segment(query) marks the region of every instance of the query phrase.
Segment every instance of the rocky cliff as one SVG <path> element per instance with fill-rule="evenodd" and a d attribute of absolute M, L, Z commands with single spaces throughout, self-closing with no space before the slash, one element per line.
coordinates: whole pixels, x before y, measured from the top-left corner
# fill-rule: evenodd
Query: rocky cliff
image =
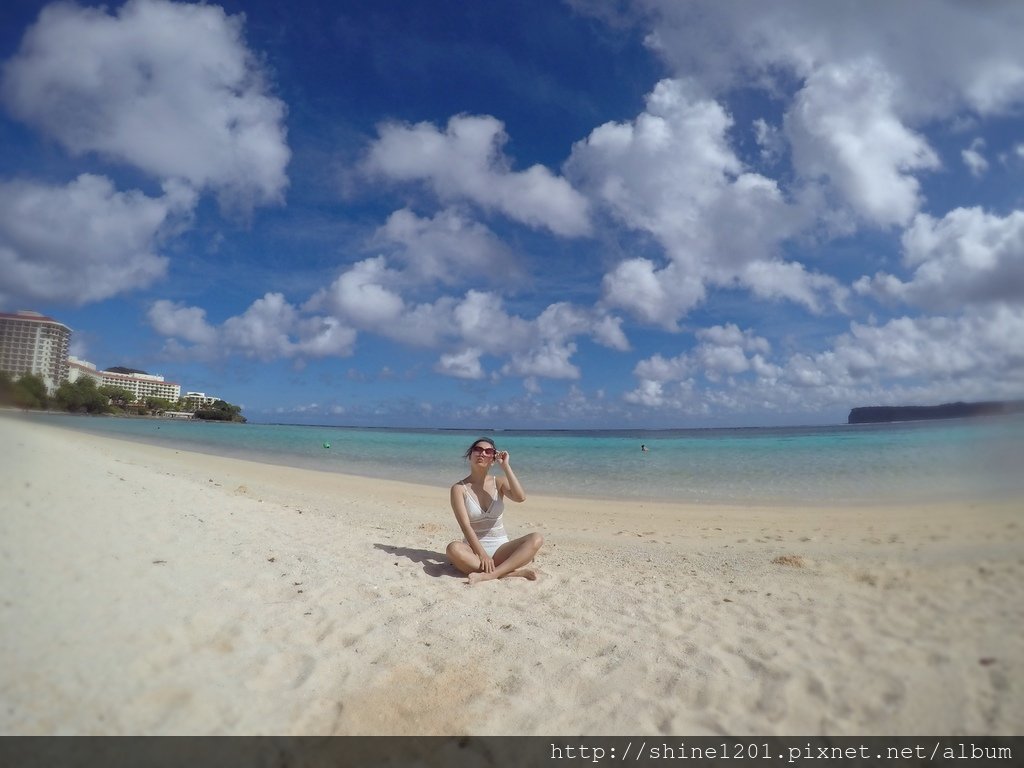
<path fill-rule="evenodd" d="M 877 406 L 852 408 L 848 418 L 848 424 L 876 423 L 919 420 L 958 418 L 977 416 L 996 415 L 1024 412 L 1024 400 L 1016 401 L 996 401 L 971 403 L 957 402 L 931 406 Z"/>

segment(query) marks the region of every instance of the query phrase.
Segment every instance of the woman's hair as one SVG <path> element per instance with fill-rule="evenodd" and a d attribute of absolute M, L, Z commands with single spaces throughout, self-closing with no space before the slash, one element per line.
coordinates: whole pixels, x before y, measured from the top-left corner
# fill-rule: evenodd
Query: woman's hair
<path fill-rule="evenodd" d="M 469 458 L 472 452 L 473 447 L 481 442 L 485 442 L 489 444 L 492 448 L 496 448 L 494 441 L 492 439 L 485 437 L 481 437 L 473 441 L 473 442 L 467 449 L 464 454 L 464 458 Z"/>

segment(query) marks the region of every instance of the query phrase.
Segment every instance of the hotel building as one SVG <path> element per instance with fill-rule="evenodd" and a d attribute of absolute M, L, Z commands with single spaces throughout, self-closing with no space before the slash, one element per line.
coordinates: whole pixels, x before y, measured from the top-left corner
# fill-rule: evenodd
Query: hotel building
<path fill-rule="evenodd" d="M 38 375 L 42 380 L 51 395 L 68 376 L 68 353 L 71 329 L 54 319 L 32 311 L 21 311 L 14 313 L 0 313 L 0 369 L 16 379 L 25 374 Z"/>
<path fill-rule="evenodd" d="M 181 384 L 165 381 L 163 376 L 138 372 L 130 374 L 108 371 L 99 371 L 94 364 L 73 357 L 69 359 L 69 381 L 73 382 L 85 375 L 96 380 L 98 386 L 109 385 L 131 391 L 135 396 L 136 401 L 149 397 L 158 397 L 175 403 L 179 400 L 181 393 Z"/>
<path fill-rule="evenodd" d="M 197 410 L 206 407 L 211 406 L 222 398 L 212 395 L 208 395 L 202 392 L 187 392 L 183 399 L 188 407 L 193 410 Z"/>

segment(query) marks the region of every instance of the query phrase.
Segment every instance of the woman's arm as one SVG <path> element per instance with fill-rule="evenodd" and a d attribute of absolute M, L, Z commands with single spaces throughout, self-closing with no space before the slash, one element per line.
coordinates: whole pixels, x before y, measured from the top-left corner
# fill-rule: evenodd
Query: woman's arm
<path fill-rule="evenodd" d="M 526 498 L 525 492 L 520 482 L 511 467 L 510 462 L 510 454 L 506 451 L 499 451 L 496 458 L 505 475 L 506 481 L 503 493 L 505 497 L 517 502 L 523 502 Z"/>
<path fill-rule="evenodd" d="M 465 506 L 464 490 L 460 483 L 456 483 L 451 487 L 450 494 L 451 505 L 457 521 L 466 541 L 472 550 L 480 558 L 482 571 L 488 573 L 494 570 L 493 558 L 484 549 L 470 523 L 468 513 Z"/>

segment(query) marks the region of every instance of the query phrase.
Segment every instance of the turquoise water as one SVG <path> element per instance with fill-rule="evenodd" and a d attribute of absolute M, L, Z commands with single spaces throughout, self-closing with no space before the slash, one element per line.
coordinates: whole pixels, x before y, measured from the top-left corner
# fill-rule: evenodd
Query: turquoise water
<path fill-rule="evenodd" d="M 464 451 L 481 433 L 493 438 L 501 449 L 510 451 L 514 468 L 528 491 L 567 496 L 722 503 L 843 502 L 898 500 L 1001 498 L 1024 495 L 1024 417 L 848 426 L 640 431 L 513 431 L 409 430 L 189 422 L 148 419 L 86 417 L 61 414 L 32 414 L 17 417 L 133 440 L 214 454 L 372 477 L 384 477 L 444 487 L 465 475 Z M 647 454 L 640 451 L 641 442 L 649 447 Z"/>

